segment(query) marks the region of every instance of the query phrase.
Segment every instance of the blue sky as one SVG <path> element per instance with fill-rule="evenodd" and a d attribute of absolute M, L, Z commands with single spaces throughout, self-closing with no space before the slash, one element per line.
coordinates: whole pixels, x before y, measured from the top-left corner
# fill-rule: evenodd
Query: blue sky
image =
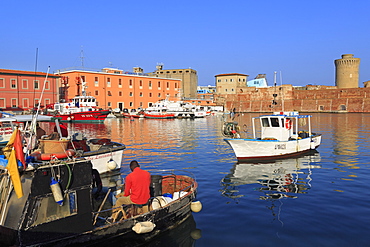
<path fill-rule="evenodd" d="M 75 0 L 53 1 L 20 1 L 14 0 L 1 2 L 0 68 L 34 71 L 37 65 L 37 71 L 46 72 L 49 65 L 52 71 L 81 65 L 81 48 L 84 53 L 84 67 L 91 68 L 115 67 L 127 71 L 132 71 L 132 67 L 139 66 L 146 72 L 153 72 L 157 63 L 164 63 L 164 69 L 179 69 L 192 68 L 198 71 L 198 85 L 215 85 L 215 75 L 223 73 L 241 73 L 248 74 L 250 80 L 260 73 L 267 74 L 268 83 L 272 86 L 274 70 L 281 72 L 283 84 L 304 85 L 310 84 L 323 85 L 335 85 L 335 71 L 334 60 L 341 58 L 341 54 L 352 54 L 361 60 L 359 85 L 363 88 L 363 82 L 370 80 L 370 1 L 366 0 L 340 1 L 342 0 L 281 1 L 271 0 L 262 1 L 238 0 L 221 1 L 217 0 L 161 1 L 128 1 L 122 0 L 100 1 Z M 36 64 L 36 49 L 38 55 Z"/>

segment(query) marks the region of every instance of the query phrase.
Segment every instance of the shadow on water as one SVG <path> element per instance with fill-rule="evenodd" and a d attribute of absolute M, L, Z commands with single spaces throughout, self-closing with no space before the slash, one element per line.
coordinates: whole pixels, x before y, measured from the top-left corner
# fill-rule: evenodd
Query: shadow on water
<path fill-rule="evenodd" d="M 105 241 L 101 241 L 88 246 L 128 246 L 132 247 L 137 246 L 156 247 L 169 246 L 177 246 L 188 247 L 195 246 L 195 241 L 201 238 L 201 230 L 196 228 L 196 223 L 192 214 L 186 220 L 176 227 L 170 230 L 164 232 L 157 236 L 153 239 L 149 241 L 145 241 L 145 234 L 140 234 L 132 233 L 131 235 L 120 238 L 119 236 Z"/>
<path fill-rule="evenodd" d="M 225 177 L 220 182 L 221 187 L 220 191 L 223 196 L 233 199 L 237 204 L 239 199 L 240 198 L 246 196 L 241 193 L 241 187 L 245 185 L 251 185 L 255 186 L 253 190 L 261 192 L 259 199 L 264 200 L 276 200 L 282 198 L 296 198 L 298 193 L 306 193 L 310 186 L 312 170 L 310 169 L 321 167 L 314 164 L 321 161 L 319 153 L 316 151 L 309 154 L 295 158 L 278 160 L 267 162 L 243 163 L 236 163 Z"/>

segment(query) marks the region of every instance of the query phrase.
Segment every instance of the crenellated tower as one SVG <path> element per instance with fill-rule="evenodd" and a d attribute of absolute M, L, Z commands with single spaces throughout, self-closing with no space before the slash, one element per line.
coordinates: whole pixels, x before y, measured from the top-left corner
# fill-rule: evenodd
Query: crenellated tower
<path fill-rule="evenodd" d="M 360 58 L 355 58 L 354 59 L 353 54 L 343 54 L 341 59 L 337 59 L 335 60 L 336 72 L 336 78 L 335 83 L 338 88 L 358 88 L 359 86 L 359 72 Z"/>

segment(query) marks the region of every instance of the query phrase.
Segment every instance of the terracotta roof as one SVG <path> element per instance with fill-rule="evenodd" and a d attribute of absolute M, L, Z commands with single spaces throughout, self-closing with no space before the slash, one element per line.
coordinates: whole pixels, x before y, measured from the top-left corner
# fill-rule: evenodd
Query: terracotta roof
<path fill-rule="evenodd" d="M 247 76 L 249 75 L 238 73 L 227 73 L 223 74 L 215 75 L 215 77 L 220 76 L 233 76 L 238 75 L 243 76 Z"/>

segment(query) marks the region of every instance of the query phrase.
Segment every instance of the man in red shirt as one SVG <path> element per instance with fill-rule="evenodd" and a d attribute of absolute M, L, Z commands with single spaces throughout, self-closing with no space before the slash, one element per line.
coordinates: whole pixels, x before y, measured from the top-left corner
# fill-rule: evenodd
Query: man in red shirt
<path fill-rule="evenodd" d="M 141 169 L 140 166 L 136 160 L 130 161 L 130 168 L 132 172 L 126 176 L 125 183 L 125 188 L 124 193 L 121 193 L 116 196 L 118 198 L 115 204 L 115 208 L 125 204 L 125 205 L 132 204 L 137 204 L 141 205 L 147 203 L 150 197 L 150 189 L 151 177 L 150 173 L 146 171 Z M 114 219 L 113 215 L 112 216 Z"/>

